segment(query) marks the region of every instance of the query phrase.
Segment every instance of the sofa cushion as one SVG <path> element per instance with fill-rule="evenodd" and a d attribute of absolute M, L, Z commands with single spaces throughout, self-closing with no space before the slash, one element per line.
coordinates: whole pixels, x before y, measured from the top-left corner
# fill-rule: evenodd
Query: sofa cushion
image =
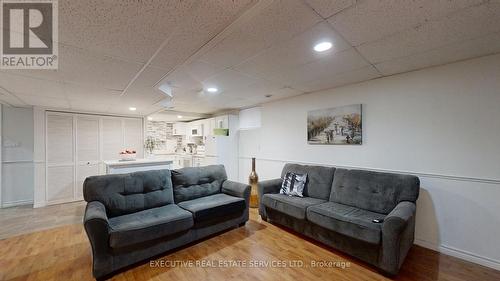
<path fill-rule="evenodd" d="M 326 202 L 326 200 L 319 199 L 310 197 L 300 197 L 290 196 L 282 194 L 265 194 L 262 198 L 262 202 L 266 207 L 280 212 L 299 219 L 306 219 L 306 210 L 308 207 Z"/>
<path fill-rule="evenodd" d="M 381 237 L 381 229 L 382 223 L 375 223 L 371 221 L 374 219 L 383 219 L 386 215 L 368 211 L 354 207 L 332 202 L 327 202 L 319 205 L 311 206 L 307 211 L 307 220 L 322 227 L 342 234 L 354 238 L 373 244 L 379 244 Z"/>
<path fill-rule="evenodd" d="M 165 206 L 146 210 L 109 219 L 110 233 L 109 243 L 112 248 L 117 248 L 143 242 L 177 233 L 192 228 L 194 223 L 192 214 L 174 204 L 170 204 Z"/>
<path fill-rule="evenodd" d="M 127 174 L 114 174 L 88 177 L 84 182 L 83 187 L 84 198 L 86 202 L 99 201 L 105 206 L 108 217 L 112 217 L 119 216 L 166 205 L 174 202 L 170 170 L 153 170 L 149 171 L 144 171 Z"/>
<path fill-rule="evenodd" d="M 331 167 L 318 166 L 314 166 L 294 164 L 289 164 L 285 165 L 282 171 L 281 178 L 283 179 L 287 172 L 292 172 L 298 174 L 307 174 L 307 181 L 304 190 L 303 195 L 306 197 L 310 197 L 319 199 L 328 200 L 330 194 L 335 168 Z"/>
<path fill-rule="evenodd" d="M 177 203 L 202 197 L 218 193 L 220 192 L 223 181 L 227 180 L 227 177 L 225 169 L 223 165 L 209 165 L 211 166 L 199 167 L 187 167 L 172 171 L 173 192 L 175 201 Z"/>
<path fill-rule="evenodd" d="M 379 213 L 387 214 L 394 209 L 397 204 L 402 201 L 407 201 L 416 202 L 419 192 L 420 181 L 417 176 L 377 172 L 362 170 L 356 170 L 336 169 L 329 202 L 330 201 L 352 206 Z"/>
<path fill-rule="evenodd" d="M 182 202 L 177 204 L 182 208 L 192 213 L 194 218 L 195 226 L 203 225 L 208 222 L 218 221 L 230 216 L 234 217 L 243 213 L 246 207 L 245 199 L 236 197 L 222 193 L 212 195 Z"/>

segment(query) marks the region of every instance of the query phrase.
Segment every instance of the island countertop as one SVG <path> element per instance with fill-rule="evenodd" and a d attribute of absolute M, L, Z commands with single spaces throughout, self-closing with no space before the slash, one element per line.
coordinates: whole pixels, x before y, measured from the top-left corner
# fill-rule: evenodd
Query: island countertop
<path fill-rule="evenodd" d="M 145 159 L 140 159 L 125 161 L 114 160 L 110 161 L 104 161 L 106 168 L 106 174 L 119 174 L 135 172 L 140 171 L 154 170 L 167 169 L 171 169 L 171 165 L 173 164 L 173 160 L 164 158 L 149 158 Z"/>
<path fill-rule="evenodd" d="M 145 159 L 141 159 L 122 161 L 118 160 L 104 161 L 102 162 L 107 166 L 125 166 L 142 165 L 147 164 L 145 165 L 158 164 L 171 164 L 174 162 L 170 159 L 162 158 L 143 158 Z"/>

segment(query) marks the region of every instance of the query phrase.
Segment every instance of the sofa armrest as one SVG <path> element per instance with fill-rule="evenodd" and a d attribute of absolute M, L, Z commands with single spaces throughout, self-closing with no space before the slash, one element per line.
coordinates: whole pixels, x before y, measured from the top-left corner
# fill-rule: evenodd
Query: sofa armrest
<path fill-rule="evenodd" d="M 227 180 L 223 182 L 222 187 L 222 192 L 227 194 L 245 199 L 248 208 L 249 205 L 251 186 L 246 184 L 241 183 L 228 180 Z"/>
<path fill-rule="evenodd" d="M 386 217 L 382 226 L 382 231 L 384 235 L 397 236 L 404 230 L 408 223 L 411 217 L 415 216 L 416 209 L 416 205 L 412 202 L 405 201 L 399 203 Z"/>
<path fill-rule="evenodd" d="M 278 179 L 274 179 L 262 181 L 258 183 L 258 189 L 259 197 L 261 197 L 265 194 L 270 193 L 279 193 L 283 180 L 280 178 L 276 178 Z"/>
<path fill-rule="evenodd" d="M 412 202 L 404 201 L 398 204 L 385 218 L 382 227 L 382 253 L 380 261 L 380 267 L 390 274 L 397 274 L 406 256 L 414 241 L 416 204 Z"/>
<path fill-rule="evenodd" d="M 93 220 L 97 220 L 104 224 L 109 225 L 108 217 L 107 216 L 105 207 L 101 202 L 97 201 L 92 201 L 87 204 L 85 211 L 84 220 L 84 224 L 90 223 Z"/>
<path fill-rule="evenodd" d="M 93 257 L 93 272 L 94 276 L 101 276 L 104 272 L 108 272 L 110 267 L 112 269 L 112 259 L 109 250 L 109 231 L 110 229 L 105 207 L 100 201 L 91 201 L 86 206 L 83 223 L 86 233 L 91 244 Z"/>
<path fill-rule="evenodd" d="M 279 193 L 282 183 L 283 180 L 280 178 L 276 178 L 278 179 L 274 179 L 262 181 L 258 183 L 258 187 L 259 207 L 259 213 L 261 217 L 263 220 L 267 220 L 267 214 L 265 208 L 265 207 L 262 202 L 262 197 L 263 199 L 264 194 L 273 193 Z"/>

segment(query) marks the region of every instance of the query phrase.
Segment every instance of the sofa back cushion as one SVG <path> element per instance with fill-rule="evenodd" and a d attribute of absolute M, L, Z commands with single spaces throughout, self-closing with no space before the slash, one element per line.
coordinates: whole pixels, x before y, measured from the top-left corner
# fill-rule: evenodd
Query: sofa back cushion
<path fill-rule="evenodd" d="M 397 204 L 402 201 L 407 201 L 416 202 L 419 194 L 420 182 L 417 176 L 397 174 L 377 172 L 362 170 L 350 170 L 337 168 L 335 172 L 332 189 L 330 196 L 330 201 L 360 208 L 378 213 L 387 214 L 394 209 Z"/>
<path fill-rule="evenodd" d="M 328 200 L 331 190 L 332 182 L 334 174 L 335 168 L 331 167 L 317 166 L 294 164 L 289 163 L 284 166 L 282 171 L 281 178 L 283 179 L 287 172 L 292 172 L 298 174 L 307 174 L 307 181 L 304 189 L 303 196 L 316 198 L 319 199 Z"/>
<path fill-rule="evenodd" d="M 209 165 L 211 166 L 197 167 L 188 167 L 175 170 L 172 171 L 172 177 L 174 197 L 175 203 L 194 199 L 218 193 L 220 193 L 222 184 L 227 178 L 225 169 L 223 165 Z"/>
<path fill-rule="evenodd" d="M 127 174 L 114 174 L 88 177 L 84 182 L 83 188 L 84 198 L 86 202 L 99 201 L 106 207 L 107 216 L 113 217 L 162 206 L 173 203 L 173 191 L 170 170 L 154 170 L 150 171 L 144 171 Z"/>

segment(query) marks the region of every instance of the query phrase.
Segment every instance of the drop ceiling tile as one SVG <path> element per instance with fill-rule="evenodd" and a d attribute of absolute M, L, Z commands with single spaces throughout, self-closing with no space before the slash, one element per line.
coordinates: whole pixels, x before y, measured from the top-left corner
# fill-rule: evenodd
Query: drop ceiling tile
<path fill-rule="evenodd" d="M 219 93 L 223 93 L 227 91 L 232 91 L 240 89 L 260 82 L 265 83 L 263 79 L 253 77 L 230 69 L 227 69 L 210 78 L 203 81 L 202 83 L 204 89 L 211 87 L 217 87 Z"/>
<path fill-rule="evenodd" d="M 464 41 L 500 31 L 500 4 L 495 7 L 488 5 L 482 5 L 463 10 L 454 14 L 404 31 L 375 42 L 364 44 L 356 48 L 372 63 L 378 63 L 423 52 L 451 44 L 460 44 Z"/>
<path fill-rule="evenodd" d="M 159 84 L 166 84 L 173 88 L 183 89 L 184 90 L 201 91 L 203 87 L 202 82 L 193 77 L 183 68 L 178 68 L 163 79 Z"/>
<path fill-rule="evenodd" d="M 474 6 L 483 3 L 485 0 L 461 0 L 447 1 L 425 0 L 358 0 L 354 7 L 346 9 L 335 15 L 328 20 L 334 27 L 337 31 L 341 33 L 348 42 L 355 46 L 368 42 L 374 41 L 396 33 L 409 28 L 414 27 L 459 11 L 465 8 Z"/>
<path fill-rule="evenodd" d="M 199 59 L 214 65 L 218 65 L 224 67 L 230 67 L 238 64 L 248 58 L 269 47 L 274 44 L 288 40 L 294 36 L 306 30 L 315 24 L 322 20 L 311 8 L 301 1 L 297 0 L 289 0 L 287 1 L 274 1 L 267 7 L 261 10 L 258 14 L 242 24 L 213 47 L 201 55 Z"/>
<path fill-rule="evenodd" d="M 182 19 L 182 21 L 177 24 L 177 28 L 170 34 L 167 43 L 155 57 L 151 63 L 154 65 L 170 70 L 174 69 L 178 65 L 184 63 L 188 58 L 195 54 L 198 50 L 215 36 L 222 31 L 242 13 L 256 2 L 255 0 L 246 0 L 242 1 L 196 1 L 196 5 L 192 7 L 188 15 Z"/>
<path fill-rule="evenodd" d="M 213 76 L 224 69 L 223 67 L 218 66 L 210 64 L 205 62 L 199 61 L 193 61 L 184 67 L 186 72 L 190 74 L 191 76 L 199 81 L 202 81 L 207 79 Z"/>
<path fill-rule="evenodd" d="M 239 98 L 250 99 L 256 97 L 260 97 L 264 98 L 267 95 L 271 94 L 279 89 L 283 88 L 283 84 L 267 81 L 261 80 L 257 82 L 252 84 L 251 84 L 232 89 L 232 90 L 225 91 L 222 93 L 226 96 Z"/>
<path fill-rule="evenodd" d="M 139 76 L 136 80 L 132 83 L 124 94 L 124 96 L 130 96 L 151 95 L 155 95 L 156 97 L 163 94 L 156 88 L 158 87 L 153 87 L 163 76 L 165 74 L 165 70 L 160 68 L 152 67 L 147 67 Z"/>
<path fill-rule="evenodd" d="M 78 98 L 74 98 L 69 100 L 70 108 L 75 111 L 89 112 L 100 113 L 107 113 L 109 109 L 117 105 L 114 105 L 106 103 L 100 101 Z"/>
<path fill-rule="evenodd" d="M 88 84 L 109 89 L 123 90 L 129 82 L 141 68 L 141 64 L 132 63 L 106 56 L 100 55 L 81 49 L 61 45 L 59 48 L 59 71 L 65 82 L 71 82 L 81 84 Z"/>
<path fill-rule="evenodd" d="M 333 75 L 330 77 L 325 77 L 296 85 L 306 92 L 312 92 L 341 86 L 369 80 L 381 77 L 383 76 L 372 66 L 367 66 L 367 67 Z"/>
<path fill-rule="evenodd" d="M 54 108 L 65 109 L 69 109 L 70 105 L 67 99 L 63 98 L 56 98 L 39 96 L 31 95 L 24 95 L 16 94 L 17 97 L 26 103 L 33 106 L 37 106 Z"/>
<path fill-rule="evenodd" d="M 196 0 L 176 1 L 103 1 L 93 0 L 89 1 L 69 0 L 59 2 L 59 40 L 63 43 L 109 55 L 128 59 L 133 61 L 146 62 L 160 46 L 167 36 L 171 34 L 181 20 L 185 18 Z"/>
<path fill-rule="evenodd" d="M 322 22 L 288 41 L 283 42 L 278 44 L 256 56 L 249 59 L 233 68 L 242 72 L 254 75 L 266 76 L 271 73 L 279 73 L 318 60 L 324 59 L 328 57 L 333 56 L 337 53 L 352 47 L 336 33 L 328 23 Z M 327 51 L 320 53 L 314 51 L 313 48 L 315 44 L 324 41 L 329 41 L 333 43 L 334 47 Z"/>
<path fill-rule="evenodd" d="M 303 91 L 298 90 L 288 87 L 284 87 L 269 93 L 270 97 L 262 96 L 252 96 L 247 99 L 252 103 L 258 104 L 259 103 L 264 103 L 292 97 L 300 95 L 304 93 Z"/>
<path fill-rule="evenodd" d="M 65 98 L 64 88 L 63 83 L 56 81 L 52 81 L 35 78 L 28 77 L 20 75 L 14 75 L 6 73 L 0 73 L 0 86 L 13 93 L 25 95 L 29 95 L 46 97 L 57 98 Z"/>
<path fill-rule="evenodd" d="M 425 52 L 395 59 L 376 64 L 376 67 L 385 75 L 390 75 L 409 71 L 419 69 L 426 67 L 439 65 L 449 63 L 468 58 L 472 58 L 476 57 L 500 52 L 500 33 L 489 35 L 483 37 L 460 42 L 460 44 L 453 44 L 441 47 Z"/>
<path fill-rule="evenodd" d="M 316 61 L 282 72 L 273 74 L 269 79 L 277 79 L 277 81 L 283 81 L 287 85 L 300 90 L 305 90 L 300 86 L 308 82 L 323 79 L 327 79 L 339 73 L 347 72 L 364 67 L 369 65 L 353 48 L 343 51 Z"/>
<path fill-rule="evenodd" d="M 84 100 L 97 100 L 100 102 L 110 104 L 119 104 L 121 91 L 111 90 L 105 89 L 101 87 L 97 86 L 87 85 L 83 85 L 71 83 L 65 83 L 64 85 L 65 93 L 66 97 L 71 100 L 73 99 Z"/>
<path fill-rule="evenodd" d="M 191 15 L 185 19 L 186 21 L 178 27 L 170 38 L 167 43 L 153 60 L 152 65 L 160 66 L 166 69 L 172 70 L 178 65 L 184 63 L 187 59 L 193 55 L 204 45 L 233 21 L 234 21 L 239 14 L 251 5 L 253 1 L 244 1 L 232 2 L 232 4 L 228 1 L 197 1 L 198 5 L 193 11 Z"/>
<path fill-rule="evenodd" d="M 305 0 L 312 8 L 324 18 L 328 18 L 333 15 L 338 13 L 343 10 L 348 8 L 356 3 L 356 1 L 354 0 Z"/>

